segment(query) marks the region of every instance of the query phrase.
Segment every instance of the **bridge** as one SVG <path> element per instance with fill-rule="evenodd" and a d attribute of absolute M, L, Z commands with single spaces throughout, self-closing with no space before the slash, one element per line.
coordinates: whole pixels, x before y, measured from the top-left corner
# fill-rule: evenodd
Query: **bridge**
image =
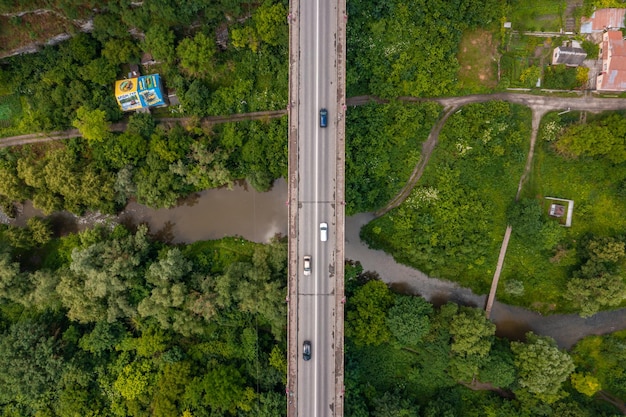
<path fill-rule="evenodd" d="M 291 0 L 289 14 L 289 130 L 289 213 L 288 342 L 287 417 L 343 417 L 344 323 L 344 228 L 345 206 L 344 199 L 345 175 L 345 56 L 346 0 Z"/>

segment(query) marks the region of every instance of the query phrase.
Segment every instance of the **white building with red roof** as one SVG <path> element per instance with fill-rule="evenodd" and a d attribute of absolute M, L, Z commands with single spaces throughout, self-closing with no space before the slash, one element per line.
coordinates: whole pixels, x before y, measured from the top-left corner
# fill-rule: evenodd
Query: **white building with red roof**
<path fill-rule="evenodd" d="M 603 34 L 603 39 L 600 45 L 600 54 L 602 61 L 602 67 L 600 72 L 597 77 L 596 87 L 598 91 L 610 91 L 615 92 L 620 91 L 626 91 L 626 42 L 621 31 L 617 30 L 609 30 Z"/>

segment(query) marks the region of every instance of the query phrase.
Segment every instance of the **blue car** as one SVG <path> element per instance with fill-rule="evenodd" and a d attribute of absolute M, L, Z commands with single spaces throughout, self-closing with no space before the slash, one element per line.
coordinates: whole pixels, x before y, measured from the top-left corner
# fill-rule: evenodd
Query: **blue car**
<path fill-rule="evenodd" d="M 327 119 L 328 113 L 326 109 L 324 108 L 323 107 L 320 111 L 320 127 L 324 128 L 327 127 Z"/>

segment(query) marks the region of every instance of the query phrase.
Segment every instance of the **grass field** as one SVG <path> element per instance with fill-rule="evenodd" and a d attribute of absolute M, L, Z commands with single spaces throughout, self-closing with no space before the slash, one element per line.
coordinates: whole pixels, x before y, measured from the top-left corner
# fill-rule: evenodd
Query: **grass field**
<path fill-rule="evenodd" d="M 566 0 L 543 0 L 539 1 L 533 0 L 521 0 L 512 8 L 508 17 L 511 22 L 514 30 L 529 31 L 558 31 L 564 27 L 564 20 L 563 16 L 566 6 Z"/>
<path fill-rule="evenodd" d="M 498 56 L 497 47 L 497 42 L 494 38 L 491 32 L 483 29 L 464 32 L 458 51 L 457 58 L 459 65 L 458 78 L 460 89 L 472 93 L 476 93 L 487 92 L 495 88 L 498 82 L 496 69 Z"/>

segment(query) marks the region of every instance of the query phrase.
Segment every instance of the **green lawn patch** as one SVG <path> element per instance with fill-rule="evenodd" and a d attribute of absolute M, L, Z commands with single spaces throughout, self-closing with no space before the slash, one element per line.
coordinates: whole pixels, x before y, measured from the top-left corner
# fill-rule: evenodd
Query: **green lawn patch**
<path fill-rule="evenodd" d="M 539 1 L 531 0 L 519 0 L 510 10 L 510 14 L 508 17 L 512 23 L 513 29 L 523 31 L 558 31 L 564 27 L 563 20 L 563 16 L 566 6 L 566 0 L 543 0 Z"/>

